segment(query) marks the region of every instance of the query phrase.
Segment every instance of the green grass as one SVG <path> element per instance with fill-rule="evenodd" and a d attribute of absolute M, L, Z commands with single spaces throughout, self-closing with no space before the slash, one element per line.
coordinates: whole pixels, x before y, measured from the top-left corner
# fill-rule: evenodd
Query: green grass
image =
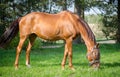
<path fill-rule="evenodd" d="M 41 48 L 37 49 L 33 49 L 31 52 L 31 68 L 27 68 L 25 65 L 25 50 L 22 50 L 19 61 L 19 69 L 17 70 L 14 69 L 15 52 L 15 49 L 3 50 L 5 49 L 0 49 L 0 77 L 119 77 L 120 75 L 120 45 L 116 44 L 103 44 L 105 45 L 100 45 L 101 57 L 101 66 L 99 70 L 94 70 L 90 68 L 88 64 L 88 60 L 86 58 L 86 49 L 85 45 L 74 45 L 73 48 L 73 64 L 76 70 L 77 71 L 73 71 L 69 69 L 68 64 L 68 60 L 66 64 L 65 70 L 61 70 L 61 63 L 63 56 L 64 47 L 59 48 L 55 48 L 49 49 L 51 48 L 43 49 Z"/>

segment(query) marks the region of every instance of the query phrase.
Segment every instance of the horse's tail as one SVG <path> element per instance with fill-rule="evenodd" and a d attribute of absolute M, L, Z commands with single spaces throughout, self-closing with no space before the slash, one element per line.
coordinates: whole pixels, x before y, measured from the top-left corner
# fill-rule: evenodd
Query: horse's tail
<path fill-rule="evenodd" d="M 14 37 L 18 34 L 19 30 L 19 22 L 21 18 L 19 18 L 17 19 L 11 23 L 11 24 L 2 35 L 0 38 L 0 48 L 4 48 L 7 44 L 9 44 Z"/>

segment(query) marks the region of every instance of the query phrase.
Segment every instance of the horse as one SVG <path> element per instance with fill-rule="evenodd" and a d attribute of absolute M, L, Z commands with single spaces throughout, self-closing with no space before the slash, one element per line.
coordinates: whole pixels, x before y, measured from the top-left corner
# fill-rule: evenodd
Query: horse
<path fill-rule="evenodd" d="M 41 12 L 32 12 L 24 16 L 19 18 L 14 21 L 13 22 L 10 26 L 3 34 L 0 39 L 0 46 L 1 48 L 6 46 L 16 35 L 19 31 L 19 36 L 20 38 L 19 43 L 16 49 L 16 55 L 15 64 L 14 64 L 16 69 L 18 69 L 18 63 L 21 50 L 24 43 L 26 39 L 29 39 L 29 41 L 26 52 L 26 66 L 30 67 L 30 51 L 37 36 L 45 40 L 53 41 L 60 40 L 64 40 L 65 42 L 65 47 L 63 59 L 61 63 L 62 70 L 63 68 L 64 70 L 67 57 L 68 55 L 69 61 L 69 68 L 73 70 L 74 70 L 74 68 L 72 62 L 72 42 L 77 36 L 81 35 L 81 36 L 84 41 L 87 48 L 87 55 L 86 55 L 91 67 L 95 68 L 99 68 L 100 66 L 100 55 L 99 44 L 97 43 L 94 35 L 88 24 L 80 17 L 76 14 L 69 11 L 61 11 L 61 12 L 56 14 L 52 14 Z"/>

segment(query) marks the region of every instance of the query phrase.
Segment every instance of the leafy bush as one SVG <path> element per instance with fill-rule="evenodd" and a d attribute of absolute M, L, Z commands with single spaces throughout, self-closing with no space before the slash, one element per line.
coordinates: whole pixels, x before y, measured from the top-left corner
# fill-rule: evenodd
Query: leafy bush
<path fill-rule="evenodd" d="M 19 38 L 20 40 L 19 35 L 18 35 L 13 39 L 12 40 L 10 44 L 6 46 L 7 49 L 11 49 L 16 48 L 19 42 Z M 38 48 L 40 48 L 42 44 L 41 40 L 38 38 L 37 38 L 34 43 L 33 48 L 32 46 L 33 49 Z M 23 47 L 22 48 L 22 49 L 26 49 L 28 45 L 28 40 L 29 42 L 28 38 L 24 43 Z"/>

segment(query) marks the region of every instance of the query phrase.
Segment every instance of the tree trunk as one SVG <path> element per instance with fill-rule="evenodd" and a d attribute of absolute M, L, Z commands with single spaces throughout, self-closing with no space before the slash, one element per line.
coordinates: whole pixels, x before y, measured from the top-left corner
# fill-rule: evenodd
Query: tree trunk
<path fill-rule="evenodd" d="M 118 23 L 117 27 L 118 29 L 116 35 L 116 39 L 117 41 L 115 42 L 120 43 L 120 0 L 118 0 L 118 8 L 117 6 L 118 12 L 117 11 L 118 15 Z"/>
<path fill-rule="evenodd" d="M 84 7 L 82 4 L 83 1 L 77 0 L 75 0 L 75 5 L 74 12 L 84 19 L 84 11 L 83 7 Z M 80 44 L 82 39 L 81 40 L 81 36 L 78 36 L 73 42 L 73 44 Z"/>
<path fill-rule="evenodd" d="M 63 10 L 67 10 L 67 0 L 63 0 Z"/>

